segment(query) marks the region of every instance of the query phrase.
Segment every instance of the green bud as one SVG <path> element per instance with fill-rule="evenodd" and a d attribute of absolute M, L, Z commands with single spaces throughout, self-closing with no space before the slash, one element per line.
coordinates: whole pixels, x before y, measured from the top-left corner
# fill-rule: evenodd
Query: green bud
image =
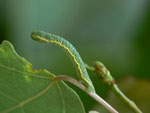
<path fill-rule="evenodd" d="M 98 61 L 96 61 L 95 64 L 95 70 L 97 74 L 103 81 L 109 85 L 111 85 L 115 84 L 115 81 L 111 75 L 109 71 L 104 65 L 104 64 Z"/>

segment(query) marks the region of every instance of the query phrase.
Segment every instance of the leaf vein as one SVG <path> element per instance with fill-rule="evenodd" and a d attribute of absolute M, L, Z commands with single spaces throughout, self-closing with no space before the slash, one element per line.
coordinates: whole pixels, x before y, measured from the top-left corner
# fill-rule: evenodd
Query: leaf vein
<path fill-rule="evenodd" d="M 14 110 L 22 107 L 26 104 L 32 101 L 33 100 L 34 100 L 46 93 L 54 84 L 56 82 L 51 82 L 45 89 L 33 96 L 19 103 L 19 104 L 5 110 L 1 112 L 0 113 L 8 113 Z"/>
<path fill-rule="evenodd" d="M 64 97 L 62 93 L 62 91 L 58 84 L 58 81 L 56 84 L 58 88 L 60 96 L 62 100 L 63 109 L 63 113 L 66 113 L 65 102 Z"/>
<path fill-rule="evenodd" d="M 0 66 L 9 70 L 14 71 L 19 73 L 26 74 L 30 76 L 37 77 L 38 78 L 51 79 L 50 77 L 42 76 L 36 75 L 31 73 L 25 72 L 23 72 L 14 68 L 11 68 L 2 64 L 0 64 Z"/>

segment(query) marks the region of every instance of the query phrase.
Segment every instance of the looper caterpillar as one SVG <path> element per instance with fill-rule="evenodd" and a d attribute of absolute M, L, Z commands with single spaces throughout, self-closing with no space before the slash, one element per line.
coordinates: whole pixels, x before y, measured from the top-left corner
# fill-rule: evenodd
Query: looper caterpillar
<path fill-rule="evenodd" d="M 53 43 L 65 49 L 69 54 L 73 60 L 78 72 L 78 75 L 81 81 L 82 79 L 83 83 L 87 89 L 88 92 L 95 92 L 95 90 L 91 80 L 90 79 L 86 69 L 85 65 L 76 49 L 74 47 L 70 42 L 59 36 L 52 34 L 41 31 L 33 31 L 31 34 L 32 39 L 33 39 L 39 42 L 48 43 Z"/>

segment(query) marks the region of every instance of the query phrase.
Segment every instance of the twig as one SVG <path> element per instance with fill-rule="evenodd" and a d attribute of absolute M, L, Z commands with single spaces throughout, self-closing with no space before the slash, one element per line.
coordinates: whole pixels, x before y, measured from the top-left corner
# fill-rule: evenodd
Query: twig
<path fill-rule="evenodd" d="M 96 93 L 92 92 L 90 92 L 90 93 L 86 91 L 86 87 L 79 82 L 75 79 L 69 76 L 61 75 L 57 76 L 53 79 L 57 81 L 59 80 L 63 80 L 69 82 L 73 84 L 85 92 L 95 100 L 99 103 L 103 105 L 109 112 L 114 113 L 118 113 L 118 111 L 117 111 L 110 105 L 98 95 Z"/>
<path fill-rule="evenodd" d="M 131 110 L 136 113 L 142 113 L 142 112 L 137 106 L 134 102 L 124 95 L 121 90 L 120 90 L 115 82 L 114 78 L 112 76 L 109 71 L 101 62 L 97 61 L 96 63 L 95 61 L 95 65 L 96 66 L 92 67 L 86 64 L 85 65 L 87 69 L 87 70 L 95 72 L 101 79 L 101 80 L 107 84 L 107 85 L 111 87 L 115 94 L 119 96 L 120 98 L 121 99 L 122 99 Z"/>
<path fill-rule="evenodd" d="M 112 87 L 112 88 L 116 95 L 118 95 L 130 108 L 131 109 L 136 113 L 142 113 L 142 112 L 137 106 L 134 102 L 124 95 L 118 87 L 117 84 L 114 84 Z"/>

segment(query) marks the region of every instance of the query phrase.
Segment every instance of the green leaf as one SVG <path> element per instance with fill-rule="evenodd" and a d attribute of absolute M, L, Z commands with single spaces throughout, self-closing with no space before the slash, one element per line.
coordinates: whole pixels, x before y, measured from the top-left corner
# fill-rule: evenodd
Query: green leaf
<path fill-rule="evenodd" d="M 55 75 L 43 69 L 37 70 L 33 70 L 31 64 L 23 58 L 18 55 L 17 54 L 14 49 L 10 42 L 6 41 L 4 41 L 0 46 L 0 113 L 85 113 L 84 108 L 82 103 L 78 95 L 70 88 L 63 82 L 54 82 L 53 79 Z"/>

